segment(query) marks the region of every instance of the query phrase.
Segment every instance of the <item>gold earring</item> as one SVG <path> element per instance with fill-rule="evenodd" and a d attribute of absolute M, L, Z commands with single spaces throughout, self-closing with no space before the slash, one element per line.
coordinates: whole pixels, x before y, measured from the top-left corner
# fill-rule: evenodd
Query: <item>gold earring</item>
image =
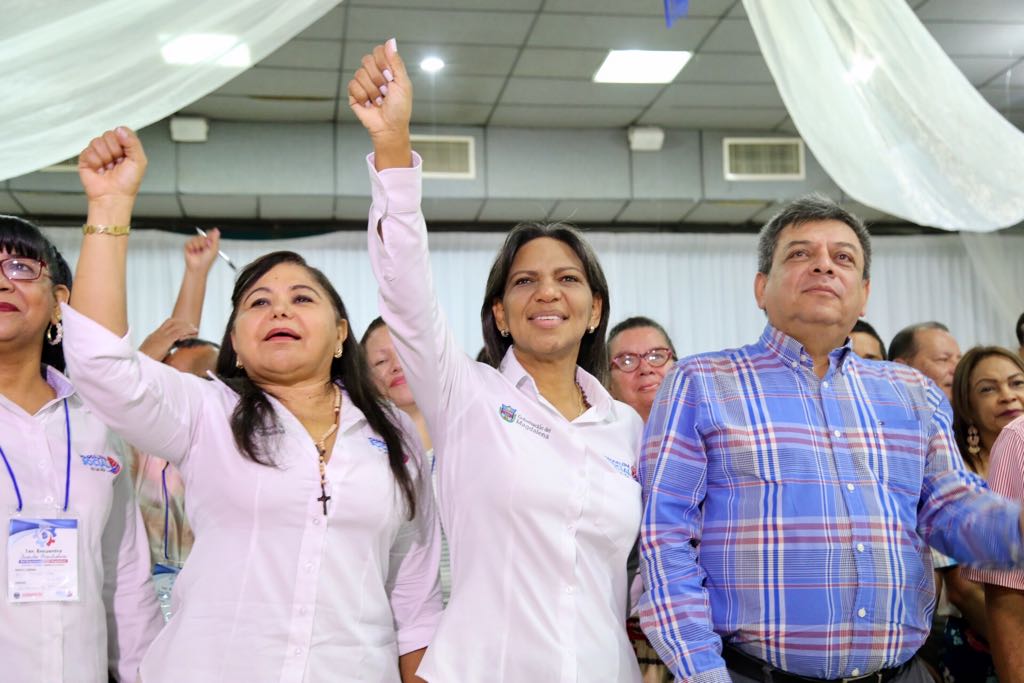
<path fill-rule="evenodd" d="M 980 443 L 980 435 L 977 429 L 973 424 L 968 428 L 966 440 L 968 445 L 968 453 L 972 456 L 976 456 L 981 452 Z"/>
<path fill-rule="evenodd" d="M 343 348 L 342 344 L 339 344 L 336 350 L 333 355 L 334 355 L 334 358 L 341 358 L 343 354 Z"/>
<path fill-rule="evenodd" d="M 236 356 L 235 367 L 238 369 L 243 369 L 243 364 L 240 358 Z"/>
<path fill-rule="evenodd" d="M 509 337 L 510 332 L 506 329 L 501 329 L 500 332 L 501 336 L 506 338 Z"/>
<path fill-rule="evenodd" d="M 51 324 L 47 329 L 46 336 L 48 342 L 52 347 L 58 344 L 62 341 L 63 335 L 63 329 L 61 321 L 57 320 L 56 322 Z"/>

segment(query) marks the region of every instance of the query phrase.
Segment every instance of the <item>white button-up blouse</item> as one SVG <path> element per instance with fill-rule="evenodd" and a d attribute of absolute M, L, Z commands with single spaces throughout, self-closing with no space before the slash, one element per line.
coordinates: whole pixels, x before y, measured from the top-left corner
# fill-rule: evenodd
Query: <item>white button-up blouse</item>
<path fill-rule="evenodd" d="M 0 562 L 4 571 L 4 594 L 0 599 L 0 680 L 22 683 L 107 683 L 109 670 L 117 673 L 122 683 L 134 683 L 141 657 L 163 624 L 150 579 L 150 559 L 144 528 L 133 497 L 124 444 L 85 406 L 66 377 L 47 366 L 47 380 L 57 396 L 32 416 L 0 394 L 0 446 L 11 469 L 0 463 L 0 499 L 6 528 L 14 517 L 78 519 L 79 601 L 11 604 L 6 598 L 6 572 L 10 563 L 5 532 L 0 548 Z M 19 514 L 14 480 L 22 496 L 22 510 Z M 68 475 L 68 425 L 70 429 L 70 481 Z M 67 490 L 68 512 L 62 512 Z M 65 418 L 64 401 L 69 411 Z"/>
<path fill-rule="evenodd" d="M 417 674 L 430 682 L 579 683 L 640 681 L 640 673 L 624 627 L 627 614 L 627 558 L 637 536 L 641 512 L 640 486 L 635 473 L 643 422 L 631 408 L 612 399 L 596 379 L 578 368 L 576 377 L 593 407 L 570 423 L 543 397 L 510 348 L 498 370 L 472 360 L 458 348 L 437 303 L 428 256 L 426 227 L 420 208 L 420 160 L 412 168 L 375 171 L 371 154 L 369 161 L 373 200 L 369 221 L 369 249 L 380 289 L 380 309 L 390 331 L 416 401 L 426 418 L 435 449 L 440 513 L 450 547 L 452 590 L 441 624 Z"/>
<path fill-rule="evenodd" d="M 141 677 L 144 683 L 305 683 L 351 681 L 398 683 L 398 656 L 429 644 L 441 610 L 438 586 L 439 532 L 427 471 L 421 475 L 422 451 L 410 449 L 409 465 L 417 485 L 417 515 L 412 521 L 390 469 L 383 442 L 344 393 L 338 434 L 327 468 L 329 515 L 323 515 L 317 449 L 302 424 L 281 404 L 270 396 L 281 429 L 269 435 L 275 467 L 260 465 L 244 458 L 236 447 L 228 421 L 238 396 L 225 384 L 182 373 L 135 352 L 126 341 L 65 306 L 65 355 L 85 402 L 130 443 L 177 466 L 185 482 L 187 515 L 195 531 L 195 545 L 172 593 L 172 618 L 142 660 Z M 418 444 L 412 424 L 400 414 L 407 444 Z"/>

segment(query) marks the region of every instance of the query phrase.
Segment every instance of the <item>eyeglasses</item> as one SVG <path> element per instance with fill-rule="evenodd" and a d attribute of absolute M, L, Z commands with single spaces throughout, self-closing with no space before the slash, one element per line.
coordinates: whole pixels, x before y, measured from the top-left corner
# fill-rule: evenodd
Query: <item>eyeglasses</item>
<path fill-rule="evenodd" d="M 674 360 L 675 356 L 669 348 L 655 348 L 647 351 L 642 354 L 638 354 L 627 352 L 616 355 L 611 361 L 612 366 L 626 373 L 634 372 L 639 367 L 641 359 L 645 360 L 652 367 L 661 367 L 670 359 Z"/>
<path fill-rule="evenodd" d="M 46 264 L 45 262 L 35 259 L 23 257 L 13 257 L 0 260 L 0 270 L 5 278 L 12 281 L 32 281 L 37 279 L 41 276 Z"/>

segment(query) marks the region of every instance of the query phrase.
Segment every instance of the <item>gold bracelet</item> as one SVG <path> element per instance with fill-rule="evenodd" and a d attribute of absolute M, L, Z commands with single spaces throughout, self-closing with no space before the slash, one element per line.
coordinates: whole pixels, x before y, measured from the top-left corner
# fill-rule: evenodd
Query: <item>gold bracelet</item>
<path fill-rule="evenodd" d="M 131 225 L 103 225 L 83 224 L 83 235 L 96 234 L 100 234 L 116 236 L 122 236 L 130 234 Z"/>

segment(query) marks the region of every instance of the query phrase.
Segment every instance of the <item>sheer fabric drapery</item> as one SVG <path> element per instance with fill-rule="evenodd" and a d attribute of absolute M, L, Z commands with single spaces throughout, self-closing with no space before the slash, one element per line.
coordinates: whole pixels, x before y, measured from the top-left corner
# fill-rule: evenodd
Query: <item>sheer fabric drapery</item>
<path fill-rule="evenodd" d="M 954 230 L 990 231 L 1024 221 L 1024 187 L 1020 182 L 1021 161 L 1024 157 L 1024 134 L 991 107 L 951 61 L 904 0 L 853 2 L 846 0 L 742 0 L 756 37 L 794 124 L 824 169 L 848 195 L 863 203 L 918 224 Z"/>
<path fill-rule="evenodd" d="M 51 0 L 6 0 L 0 14 L 0 113 L 4 133 L 0 138 L 0 180 L 18 176 L 76 155 L 96 133 L 122 124 L 138 128 L 165 118 L 232 79 L 311 24 L 337 4 L 339 0 L 233 0 L 226 2 L 182 2 L 178 0 L 76 0 L 68 3 Z"/>
<path fill-rule="evenodd" d="M 666 326 L 681 355 L 746 344 L 758 337 L 766 319 L 754 303 L 753 282 L 756 266 L 756 235 L 740 234 L 591 233 L 587 234 L 602 261 L 611 290 L 611 324 L 631 315 L 648 315 Z M 1024 272 L 1013 264 L 1024 263 L 1024 236 L 971 235 L 969 250 L 959 235 L 874 238 L 871 292 L 867 317 L 887 341 L 904 325 L 934 319 L 946 323 L 965 349 L 978 342 L 1016 346 L 1013 323 L 1024 308 Z M 328 275 L 345 300 L 354 334 L 360 335 L 377 313 L 376 281 L 371 273 L 364 232 L 339 232 L 307 238 L 258 241 L 222 240 L 222 248 L 240 267 L 260 255 L 279 249 L 296 250 Z M 474 355 L 482 345 L 479 316 L 487 273 L 505 235 L 494 233 L 441 233 L 431 234 L 431 258 L 440 301 L 464 350 Z M 182 249 L 187 236 L 139 229 L 132 234 L 128 269 L 129 317 L 134 344 L 138 344 L 170 314 L 184 268 Z M 229 314 L 233 273 L 219 260 L 210 274 L 201 335 L 219 343 Z M 45 231 L 74 267 L 81 242 L 80 230 L 48 227 Z"/>

